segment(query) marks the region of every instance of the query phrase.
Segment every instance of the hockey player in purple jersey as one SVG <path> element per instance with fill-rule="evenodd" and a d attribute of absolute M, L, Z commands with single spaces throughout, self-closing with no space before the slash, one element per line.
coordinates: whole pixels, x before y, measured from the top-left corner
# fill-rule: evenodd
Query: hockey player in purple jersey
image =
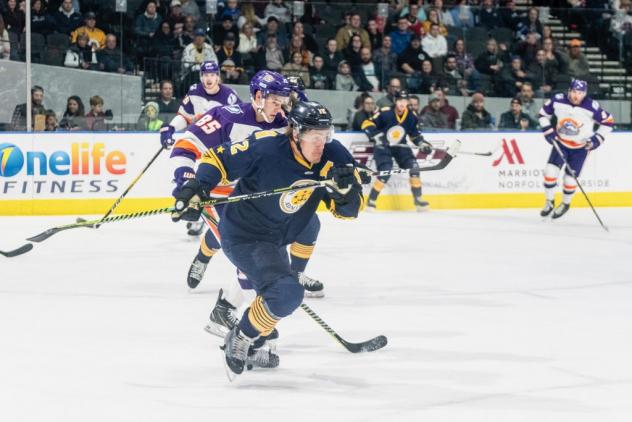
<path fill-rule="evenodd" d="M 550 216 L 554 219 L 560 218 L 568 211 L 572 197 L 575 193 L 576 183 L 572 173 L 579 176 L 589 152 L 595 150 L 604 142 L 605 138 L 613 129 L 614 120 L 610 113 L 601 108 L 600 104 L 587 96 L 588 85 L 586 81 L 574 79 L 571 84 L 567 94 L 559 93 L 546 101 L 540 111 L 539 122 L 546 140 L 549 144 L 557 143 L 567 163 L 573 171 L 566 168 L 563 178 L 563 198 L 561 203 L 555 208 L 554 197 L 560 171 L 565 162 L 554 145 L 551 151 L 544 173 L 544 182 L 546 201 L 545 205 L 540 214 L 543 218 Z M 551 120 L 556 118 L 555 127 Z M 595 132 L 595 125 L 599 126 Z"/>
<path fill-rule="evenodd" d="M 174 133 L 182 131 L 197 120 L 201 115 L 214 108 L 226 105 L 232 105 L 242 103 L 236 92 L 231 88 L 221 83 L 220 76 L 220 70 L 218 64 L 212 61 L 205 61 L 200 67 L 200 83 L 191 85 L 187 94 L 183 99 L 177 114 L 169 123 L 164 125 L 160 130 L 160 139 L 161 143 L 165 149 L 169 149 L 175 142 Z M 200 221 L 187 223 L 188 233 L 193 236 L 199 236 L 202 232 L 204 223 Z"/>

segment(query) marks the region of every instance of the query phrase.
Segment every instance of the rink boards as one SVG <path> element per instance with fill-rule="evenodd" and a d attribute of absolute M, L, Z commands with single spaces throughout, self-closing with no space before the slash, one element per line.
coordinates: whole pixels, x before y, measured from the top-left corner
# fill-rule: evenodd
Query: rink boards
<path fill-rule="evenodd" d="M 134 179 L 160 147 L 157 133 L 40 133 L 33 134 L 0 133 L 0 215 L 98 214 L 107 211 L 114 201 Z M 515 208 L 540 207 L 543 202 L 542 186 L 543 170 L 551 149 L 539 132 L 454 132 L 450 133 L 430 133 L 423 136 L 440 150 L 428 156 L 416 153 L 421 167 L 432 166 L 441 160 L 441 149 L 457 150 L 457 155 L 444 170 L 422 172 L 423 190 L 433 209 L 484 208 Z M 580 180 L 596 206 L 632 206 L 632 167 L 628 162 L 632 152 L 631 133 L 618 132 L 610 135 L 602 148 L 590 154 Z M 171 205 L 172 176 L 174 165 L 164 151 L 117 208 L 118 213 L 149 209 Z M 379 208 L 395 210 L 413 208 L 407 176 L 393 176 L 377 201 Z M 340 133 L 335 135 L 359 161 L 373 167 L 372 149 L 363 133 Z M 579 193 L 574 199 L 574 206 L 587 206 Z M 466 155 L 465 152 L 492 152 L 491 156 Z"/>

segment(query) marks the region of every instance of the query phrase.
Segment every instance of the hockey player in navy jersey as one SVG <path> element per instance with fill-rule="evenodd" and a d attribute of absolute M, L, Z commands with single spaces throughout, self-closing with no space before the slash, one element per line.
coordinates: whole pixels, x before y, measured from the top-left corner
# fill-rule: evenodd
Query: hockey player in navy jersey
<path fill-rule="evenodd" d="M 200 83 L 191 85 L 186 96 L 183 98 L 177 114 L 169 123 L 164 124 L 160 131 L 160 139 L 161 143 L 165 149 L 169 149 L 175 142 L 174 136 L 175 132 L 180 132 L 196 121 L 202 115 L 212 109 L 226 105 L 232 105 L 242 103 L 236 92 L 231 88 L 221 83 L 220 76 L 220 70 L 218 64 L 212 61 L 205 61 L 200 67 Z M 201 220 L 197 222 L 191 222 L 187 224 L 188 234 L 194 236 L 201 235 L 204 224 Z"/>
<path fill-rule="evenodd" d="M 280 319 L 288 316 L 302 303 L 304 290 L 290 264 L 286 246 L 294 241 L 298 233 L 306 227 L 322 200 L 337 218 L 356 218 L 363 202 L 360 180 L 351 155 L 342 144 L 332 139 L 332 116 L 326 108 L 315 102 L 299 102 L 289 114 L 290 126 L 286 134 L 275 134 L 271 132 L 256 132 L 243 142 L 234 144 L 225 144 L 207 151 L 198 168 L 195 179 L 188 180 L 176 195 L 176 208 L 173 219 L 196 218 L 201 211 L 194 205 L 189 207 L 190 203 L 206 199 L 215 187 L 228 180 L 240 179 L 232 195 L 239 195 L 326 179 L 330 180 L 329 187 L 288 192 L 278 197 L 270 197 L 227 204 L 219 224 L 222 246 L 226 256 L 247 275 L 257 294 L 237 325 L 226 335 L 224 349 L 227 372 L 231 379 L 242 372 L 255 342 L 271 333 Z"/>
<path fill-rule="evenodd" d="M 539 122 L 546 140 L 549 144 L 557 143 L 566 161 L 578 178 L 589 153 L 601 146 L 607 136 L 613 129 L 614 120 L 610 113 L 601 108 L 600 104 L 587 96 L 588 85 L 586 81 L 574 79 L 567 93 L 559 93 L 546 101 L 540 111 Z M 576 183 L 571 171 L 566 167 L 563 179 L 563 196 L 562 201 L 556 208 L 554 202 L 555 190 L 561 169 L 565 162 L 554 146 L 549 156 L 544 175 L 544 182 L 546 201 L 545 205 L 540 214 L 543 218 L 550 216 L 554 219 L 562 217 L 568 210 L 576 188 Z M 598 128 L 594 130 L 596 124 Z"/>
<path fill-rule="evenodd" d="M 406 147 L 407 135 L 413 143 L 420 148 L 421 153 L 432 153 L 432 148 L 423 138 L 418 128 L 418 119 L 416 113 L 409 106 L 409 96 L 407 91 L 399 91 L 394 94 L 395 104 L 390 107 L 384 107 L 362 123 L 361 127 L 365 132 L 371 142 L 375 143 L 374 158 L 378 171 L 392 170 L 394 158 L 401 169 L 410 169 L 410 183 L 414 204 L 417 210 L 421 211 L 429 206 L 428 202 L 422 199 L 422 186 L 420 178 L 419 166 L 411 148 Z M 375 209 L 378 196 L 391 176 L 379 176 L 375 182 L 370 193 L 366 209 Z"/>

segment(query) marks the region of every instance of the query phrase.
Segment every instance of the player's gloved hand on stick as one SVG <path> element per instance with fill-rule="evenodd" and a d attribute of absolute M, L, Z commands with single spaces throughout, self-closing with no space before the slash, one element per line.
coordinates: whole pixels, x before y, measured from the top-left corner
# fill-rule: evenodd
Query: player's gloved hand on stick
<path fill-rule="evenodd" d="M 176 169 L 174 173 L 174 182 L 176 183 L 176 187 L 173 192 L 173 196 L 175 197 L 177 193 L 181 190 L 182 186 L 188 181 L 195 178 L 195 171 L 190 167 L 183 166 Z"/>
<path fill-rule="evenodd" d="M 421 135 L 419 135 L 415 137 L 410 140 L 418 147 L 419 147 L 419 151 L 424 154 L 431 154 L 433 150 L 432 146 L 429 142 L 425 141 L 424 137 Z"/>
<path fill-rule="evenodd" d="M 369 141 L 376 144 L 376 146 L 388 146 L 388 143 L 384 135 L 384 133 L 380 132 L 374 134 L 368 135 L 369 139 Z"/>
<path fill-rule="evenodd" d="M 557 138 L 557 134 L 554 128 L 550 126 L 543 128 L 543 134 L 545 138 L 545 139 L 549 144 L 553 145 L 553 143 Z"/>
<path fill-rule="evenodd" d="M 176 222 L 181 220 L 190 221 L 197 221 L 202 213 L 202 208 L 196 205 L 198 202 L 210 199 L 196 179 L 190 179 L 184 184 L 174 196 L 175 198 L 174 210 L 171 215 L 172 221 Z"/>
<path fill-rule="evenodd" d="M 327 185 L 327 191 L 334 200 L 341 198 L 348 194 L 354 187 L 361 187 L 356 177 L 354 165 L 348 164 L 350 165 L 332 167 L 328 172 L 326 177 L 331 181 Z"/>
<path fill-rule="evenodd" d="M 175 128 L 172 126 L 167 124 L 160 128 L 160 141 L 164 149 L 169 149 L 175 142 L 173 135 L 175 132 Z"/>
<path fill-rule="evenodd" d="M 592 151 L 600 147 L 604 140 L 603 136 L 599 135 L 601 134 L 596 133 L 588 140 L 585 147 L 588 151 Z"/>

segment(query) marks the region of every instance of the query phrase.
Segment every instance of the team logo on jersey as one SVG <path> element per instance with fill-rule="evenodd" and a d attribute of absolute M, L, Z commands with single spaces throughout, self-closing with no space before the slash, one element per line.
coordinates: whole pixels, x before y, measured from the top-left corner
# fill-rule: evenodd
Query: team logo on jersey
<path fill-rule="evenodd" d="M 405 129 L 401 126 L 399 124 L 388 129 L 386 133 L 386 137 L 388 141 L 391 145 L 397 144 L 403 139 L 406 134 L 406 133 Z"/>
<path fill-rule="evenodd" d="M 237 105 L 231 105 L 229 106 L 225 106 L 224 109 L 225 110 L 232 114 L 241 114 L 242 112 L 241 108 Z"/>
<path fill-rule="evenodd" d="M 583 125 L 572 118 L 569 117 L 562 119 L 558 122 L 557 128 L 557 132 L 561 135 L 568 136 L 576 136 L 579 134 L 580 130 Z"/>
<path fill-rule="evenodd" d="M 287 192 L 281 195 L 279 202 L 280 207 L 282 211 L 288 214 L 296 213 L 310 198 L 315 188 L 307 188 L 294 191 Z M 306 179 L 295 181 L 291 186 L 297 186 L 314 183 L 314 180 Z"/>
<path fill-rule="evenodd" d="M 230 104 L 235 104 L 237 102 L 237 98 L 235 94 L 231 94 L 228 96 L 227 103 Z"/>
<path fill-rule="evenodd" d="M 24 164 L 24 157 L 20 149 L 15 145 L 6 143 L 4 144 L 0 144 L 0 176 L 7 177 L 12 177 L 19 173 Z"/>

